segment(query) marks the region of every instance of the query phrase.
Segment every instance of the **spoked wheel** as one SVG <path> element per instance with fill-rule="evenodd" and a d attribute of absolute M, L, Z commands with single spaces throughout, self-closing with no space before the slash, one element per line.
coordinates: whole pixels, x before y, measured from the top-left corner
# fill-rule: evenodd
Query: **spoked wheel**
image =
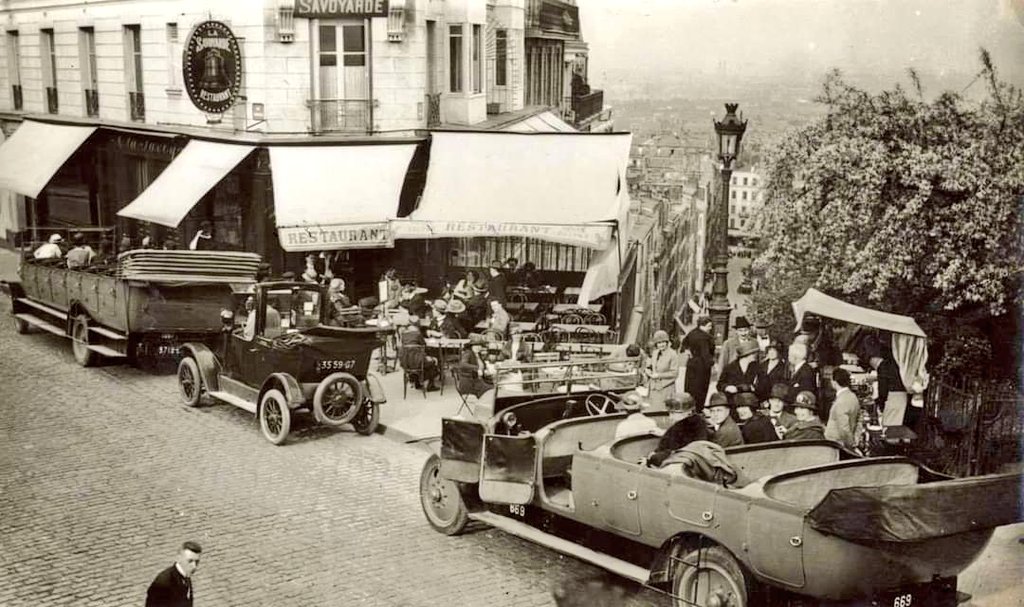
<path fill-rule="evenodd" d="M 261 400 L 259 415 L 260 427 L 264 437 L 274 445 L 279 445 L 284 442 L 290 430 L 290 412 L 284 395 L 279 390 L 268 390 Z"/>
<path fill-rule="evenodd" d="M 73 350 L 74 356 L 76 360 L 81 366 L 88 367 L 93 365 L 97 362 L 99 355 L 88 348 L 89 344 L 88 316 L 81 314 L 74 319 L 72 328 Z"/>
<path fill-rule="evenodd" d="M 351 374 L 341 372 L 332 374 L 319 383 L 314 394 L 313 405 L 314 416 L 319 422 L 332 426 L 338 426 L 352 422 L 362 409 L 360 405 L 364 399 L 362 384 Z"/>
<path fill-rule="evenodd" d="M 589 394 L 585 401 L 585 405 L 588 415 L 593 416 L 598 416 L 613 413 L 616 411 L 615 401 L 607 395 L 601 394 Z"/>
<path fill-rule="evenodd" d="M 468 523 L 468 510 L 460 492 L 457 483 L 440 476 L 440 458 L 436 455 L 431 455 L 425 463 L 420 480 L 420 490 L 421 506 L 429 524 L 437 531 L 449 536 L 456 535 L 462 532 Z"/>
<path fill-rule="evenodd" d="M 675 562 L 673 580 L 673 592 L 676 607 L 748 607 L 748 591 L 749 581 L 740 563 L 726 550 L 719 545 L 692 551 L 684 556 L 681 563 Z"/>
<path fill-rule="evenodd" d="M 199 404 L 205 389 L 203 383 L 196 361 L 191 356 L 187 356 L 180 361 L 177 374 L 178 378 L 179 393 L 184 404 L 189 407 L 194 407 Z"/>
<path fill-rule="evenodd" d="M 377 428 L 379 424 L 380 409 L 378 404 L 369 399 L 365 399 L 361 408 L 356 416 L 352 421 L 353 428 L 360 434 L 367 436 L 373 434 Z"/>

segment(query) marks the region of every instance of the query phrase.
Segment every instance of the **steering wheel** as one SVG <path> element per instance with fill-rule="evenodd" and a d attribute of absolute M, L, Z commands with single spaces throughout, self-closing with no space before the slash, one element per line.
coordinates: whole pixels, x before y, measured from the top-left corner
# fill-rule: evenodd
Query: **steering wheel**
<path fill-rule="evenodd" d="M 597 416 L 609 414 L 615 412 L 617 408 L 614 400 L 608 396 L 603 394 L 589 394 L 585 401 L 585 407 L 589 416 Z"/>

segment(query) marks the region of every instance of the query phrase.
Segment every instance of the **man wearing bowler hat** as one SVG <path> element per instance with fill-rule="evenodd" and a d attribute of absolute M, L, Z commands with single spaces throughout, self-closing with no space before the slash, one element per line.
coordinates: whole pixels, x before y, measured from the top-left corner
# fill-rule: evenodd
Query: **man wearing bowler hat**
<path fill-rule="evenodd" d="M 825 427 L 818 416 L 817 401 L 815 395 L 809 391 L 801 391 L 796 396 L 793 407 L 797 421 L 785 432 L 785 439 L 790 440 L 823 440 L 825 436 Z"/>
<path fill-rule="evenodd" d="M 711 441 L 724 448 L 744 444 L 743 438 L 740 429 L 731 416 L 731 407 L 728 399 L 725 394 L 715 392 L 711 395 L 708 407 L 710 421 L 712 426 Z"/>
<path fill-rule="evenodd" d="M 736 318 L 734 325 L 734 330 L 724 342 L 723 342 L 719 360 L 719 369 L 724 370 L 726 366 L 737 359 L 740 346 L 741 343 L 751 338 L 751 326 L 746 317 L 740 316 Z"/>

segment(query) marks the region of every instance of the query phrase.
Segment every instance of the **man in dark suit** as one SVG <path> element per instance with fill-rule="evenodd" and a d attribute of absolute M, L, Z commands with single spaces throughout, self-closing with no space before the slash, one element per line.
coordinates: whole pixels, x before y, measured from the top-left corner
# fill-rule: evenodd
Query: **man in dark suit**
<path fill-rule="evenodd" d="M 696 412 L 700 413 L 703 409 L 707 395 L 714 358 L 714 339 L 711 334 L 712 322 L 709 316 L 700 316 L 697 321 L 697 327 L 688 333 L 683 339 L 682 347 L 690 352 L 690 357 L 686 365 L 685 380 L 685 392 L 691 395 L 695 400 Z"/>
<path fill-rule="evenodd" d="M 488 271 L 490 276 L 488 280 L 488 298 L 492 300 L 497 300 L 504 306 L 507 301 L 507 297 L 506 293 L 507 287 L 507 278 L 502 270 L 502 264 L 496 261 L 491 263 Z"/>
<path fill-rule="evenodd" d="M 807 356 L 807 345 L 795 343 L 789 347 L 789 360 L 791 367 L 791 372 L 789 381 L 790 391 L 790 401 L 795 403 L 797 394 L 804 391 L 817 395 L 818 390 L 816 369 L 811 366 L 806 362 Z"/>
<path fill-rule="evenodd" d="M 756 360 L 759 350 L 757 343 L 752 340 L 745 340 L 738 345 L 737 358 L 725 366 L 717 384 L 717 390 L 731 397 L 739 392 L 738 387 L 742 385 L 754 385 L 758 378 L 759 367 Z"/>
<path fill-rule="evenodd" d="M 193 591 L 191 578 L 198 567 L 202 550 L 198 543 L 190 541 L 185 541 L 174 564 L 160 572 L 149 586 L 147 592 L 145 607 L 193 607 Z"/>
<path fill-rule="evenodd" d="M 724 394 L 716 392 L 711 395 L 708 405 L 710 420 L 712 425 L 711 440 L 723 448 L 745 444 L 739 427 L 731 416 L 731 404 Z"/>

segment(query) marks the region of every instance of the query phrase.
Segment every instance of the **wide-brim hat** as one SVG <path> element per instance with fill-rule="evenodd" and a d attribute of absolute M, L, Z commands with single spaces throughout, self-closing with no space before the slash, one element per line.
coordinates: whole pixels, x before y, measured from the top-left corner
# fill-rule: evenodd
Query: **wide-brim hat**
<path fill-rule="evenodd" d="M 637 391 L 630 391 L 622 396 L 619 405 L 623 410 L 632 412 L 639 411 L 644 405 L 642 396 Z"/>
<path fill-rule="evenodd" d="M 732 406 L 727 396 L 724 393 L 716 392 L 711 395 L 709 401 L 706 408 L 711 408 L 721 406 L 729 408 Z"/>
<path fill-rule="evenodd" d="M 787 384 L 779 382 L 772 385 L 770 394 L 770 398 L 776 398 L 784 401 L 788 401 L 789 392 L 789 388 Z"/>
<path fill-rule="evenodd" d="M 760 329 L 765 329 L 770 328 L 773 324 L 772 320 L 762 317 L 755 318 L 754 327 Z"/>
<path fill-rule="evenodd" d="M 745 316 L 740 316 L 735 319 L 734 328 L 739 329 L 750 328 L 751 326 L 748 320 Z"/>
<path fill-rule="evenodd" d="M 818 412 L 817 400 L 814 394 L 809 391 L 801 391 L 796 396 L 793 403 L 794 408 L 800 407 L 808 409 L 814 412 Z"/>
<path fill-rule="evenodd" d="M 657 344 L 663 342 L 669 342 L 671 341 L 667 332 L 663 330 L 657 330 L 653 335 L 651 342 L 653 344 Z"/>
<path fill-rule="evenodd" d="M 439 299 L 434 301 L 432 305 L 433 309 L 439 312 L 448 312 L 448 304 L 443 300 Z"/>
<path fill-rule="evenodd" d="M 753 409 L 758 407 L 759 401 L 755 393 L 749 392 L 742 392 L 735 395 L 733 401 L 735 407 L 749 407 Z"/>
<path fill-rule="evenodd" d="M 447 307 L 448 311 L 454 314 L 462 313 L 466 311 L 467 308 L 463 302 L 457 299 L 453 299 L 448 302 Z"/>
<path fill-rule="evenodd" d="M 759 346 L 756 341 L 750 340 L 741 341 L 737 351 L 737 356 L 741 358 L 749 355 L 758 353 L 760 350 Z"/>

